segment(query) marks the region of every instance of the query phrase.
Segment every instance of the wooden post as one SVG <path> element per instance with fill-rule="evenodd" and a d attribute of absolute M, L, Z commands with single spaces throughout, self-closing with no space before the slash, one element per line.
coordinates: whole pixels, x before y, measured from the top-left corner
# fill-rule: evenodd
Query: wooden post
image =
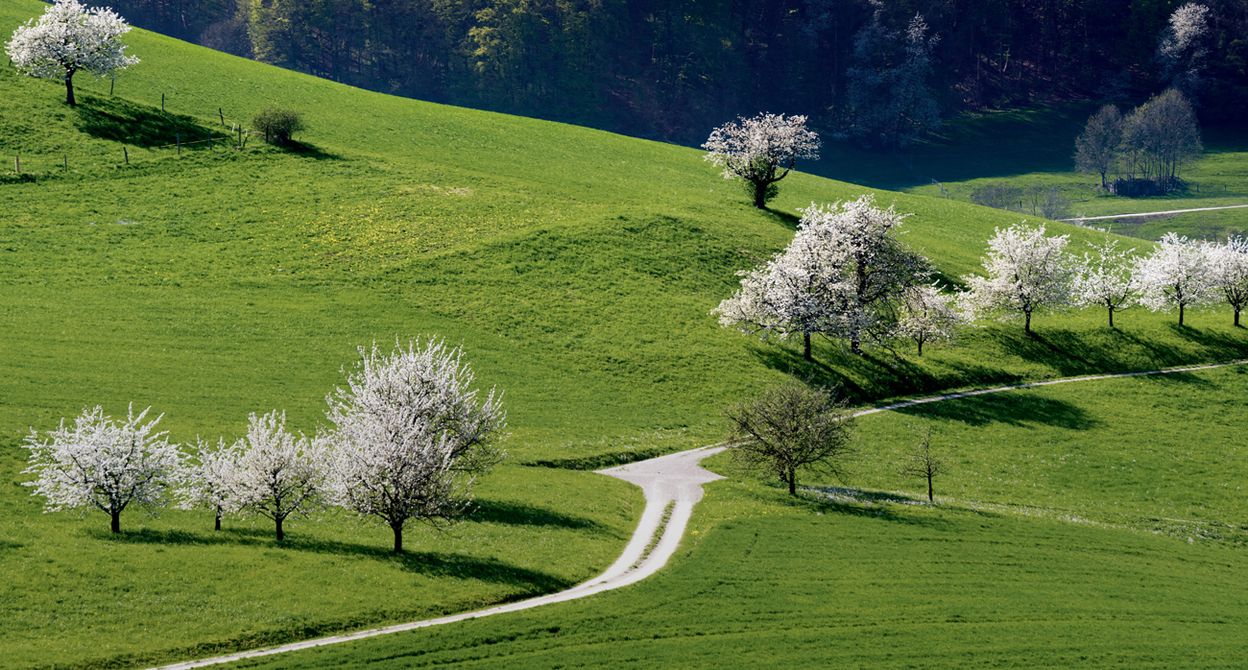
<path fill-rule="evenodd" d="M 127 165 L 129 164 L 128 153 L 128 149 L 123 144 L 123 153 L 126 166 Z"/>
<path fill-rule="evenodd" d="M 219 107 L 219 116 L 222 127 L 226 126 L 223 114 L 223 109 Z"/>
<path fill-rule="evenodd" d="M 165 106 L 165 95 L 166 94 L 162 93 L 162 98 L 161 102 L 162 112 L 163 113 L 166 111 Z"/>
<path fill-rule="evenodd" d="M 20 153 L 15 155 L 15 170 L 16 174 L 21 175 Z"/>
<path fill-rule="evenodd" d="M 68 165 L 67 154 L 63 154 L 63 167 L 65 171 L 68 171 Z"/>
<path fill-rule="evenodd" d="M 110 89 L 109 94 L 111 98 L 114 92 L 115 82 L 115 74 L 110 77 Z"/>

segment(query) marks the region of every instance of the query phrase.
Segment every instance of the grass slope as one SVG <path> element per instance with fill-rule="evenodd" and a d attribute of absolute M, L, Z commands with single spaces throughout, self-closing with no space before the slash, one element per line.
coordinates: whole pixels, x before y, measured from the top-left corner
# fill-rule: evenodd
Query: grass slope
<path fill-rule="evenodd" d="M 641 497 L 634 489 L 587 473 L 557 472 L 517 465 L 538 460 L 586 463 L 714 441 L 722 435 L 721 407 L 750 389 L 790 374 L 843 383 L 859 401 L 927 389 L 1122 367 L 1142 367 L 1244 355 L 1248 343 L 1221 313 L 1194 317 L 1198 330 L 1174 330 L 1164 316 L 1130 315 L 1121 334 L 1101 330 L 1097 315 L 1045 315 L 1040 340 L 1020 339 L 1014 326 L 977 330 L 961 345 L 921 359 L 879 351 L 860 359 L 821 343 L 815 366 L 797 360 L 792 347 L 767 344 L 719 328 L 708 311 L 733 289 L 736 271 L 758 263 L 790 239 L 797 207 L 858 195 L 864 188 L 795 173 L 770 212 L 757 212 L 691 150 L 562 125 L 429 104 L 364 92 L 135 31 L 129 41 L 144 63 L 119 79 L 112 99 L 104 82 L 82 79 L 81 106 L 67 110 L 57 86 L 0 71 L 0 153 L 23 156 L 23 172 L 0 183 L 0 492 L 0 575 L 7 590 L 0 642 L 5 659 L 73 666 L 171 657 L 442 611 L 548 590 L 590 574 L 618 550 Z M 383 531 L 326 518 L 293 523 L 290 548 L 272 549 L 256 524 L 216 537 L 204 531 L 204 514 L 170 513 L 155 520 L 127 512 L 121 539 L 99 537 L 99 518 L 41 514 L 21 483 L 22 436 L 96 402 L 117 413 L 129 402 L 156 405 L 176 440 L 241 432 L 248 412 L 285 407 L 295 428 L 312 431 L 322 415 L 323 401 L 360 344 L 430 334 L 464 345 L 482 383 L 506 389 L 512 462 L 484 482 L 484 500 L 514 513 L 485 515 L 444 535 L 422 534 L 409 541 L 420 560 L 396 562 L 376 553 L 388 543 Z M 986 237 L 1018 216 L 935 198 L 882 192 L 881 199 L 913 213 L 907 239 L 952 278 L 974 269 Z M 167 144 L 223 133 L 218 114 L 244 120 L 269 103 L 299 108 L 311 127 L 299 152 L 253 144 L 244 152 L 189 143 L 180 154 Z M 42 9 L 34 0 L 1 0 L 0 34 Z M 247 589 L 221 579 L 239 571 Z M 187 612 L 220 613 L 208 622 Z"/>
<path fill-rule="evenodd" d="M 685 550 L 671 569 L 636 587 L 575 603 L 268 659 L 239 667 L 368 668 L 720 667 L 735 666 L 912 668 L 1238 667 L 1248 647 L 1240 632 L 1248 625 L 1248 592 L 1239 576 L 1248 568 L 1244 530 L 1245 445 L 1238 435 L 1245 369 L 1232 369 L 1169 377 L 1094 382 L 956 401 L 864 418 L 858 427 L 861 461 L 852 483 L 915 491 L 920 485 L 889 475 L 923 423 L 932 423 L 952 469 L 938 484 L 942 505 L 919 504 L 917 495 L 854 491 L 831 498 L 790 499 L 778 486 L 757 484 L 740 474 L 710 487 Z M 1155 527 L 1157 518 L 1177 514 L 1199 518 L 1205 530 L 1220 525 L 1222 533 L 1202 532 L 1192 524 Z M 731 472 L 731 461 L 719 456 L 712 467 Z M 1107 522 L 1145 519 L 1142 525 Z"/>

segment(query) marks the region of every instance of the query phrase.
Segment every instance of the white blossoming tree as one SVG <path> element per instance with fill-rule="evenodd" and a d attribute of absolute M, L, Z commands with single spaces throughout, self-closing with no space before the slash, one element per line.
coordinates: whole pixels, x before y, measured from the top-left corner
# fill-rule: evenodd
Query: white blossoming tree
<path fill-rule="evenodd" d="M 1235 326 L 1240 326 L 1241 313 L 1248 304 L 1248 238 L 1234 236 L 1219 244 L 1209 244 L 1206 248 L 1206 252 L 1211 260 L 1210 267 L 1212 275 L 1212 282 L 1216 290 L 1220 291 L 1233 311 Z"/>
<path fill-rule="evenodd" d="M 1141 292 L 1140 303 L 1154 311 L 1162 311 L 1177 306 L 1179 310 L 1178 324 L 1184 326 L 1186 308 L 1210 302 L 1214 295 L 1213 272 L 1205 245 L 1174 233 L 1167 233 L 1159 242 L 1154 252 L 1137 260 L 1135 272 L 1139 282 Z"/>
<path fill-rule="evenodd" d="M 852 350 L 857 353 L 866 337 L 888 335 L 895 323 L 898 302 L 905 287 L 917 284 L 926 276 L 926 261 L 903 247 L 894 232 L 906 217 L 893 209 L 876 207 L 873 197 L 866 194 L 856 200 L 829 206 L 813 205 L 805 210 L 792 243 L 762 267 L 745 273 L 738 291 L 715 309 L 721 324 L 766 337 L 773 334 L 783 337 L 803 334 L 805 358 L 811 359 L 810 336 L 815 333 L 849 340 Z"/>
<path fill-rule="evenodd" d="M 24 471 L 36 477 L 28 485 L 35 489 L 35 495 L 44 497 L 46 512 L 85 507 L 98 509 L 110 515 L 112 533 L 119 533 L 121 513 L 134 504 L 152 507 L 165 504 L 178 476 L 182 458 L 177 446 L 168 441 L 166 433 L 155 429 L 162 417 L 146 420 L 150 407 L 135 415 L 131 405 L 125 420 L 114 420 L 98 406 L 83 411 L 70 426 L 63 419 L 59 426 L 42 438 L 33 430 L 26 443 L 29 453 L 29 467 Z"/>
<path fill-rule="evenodd" d="M 203 441 L 198 441 L 196 462 L 186 465 L 183 476 L 185 493 L 182 507 L 187 508 L 204 507 L 214 512 L 214 530 L 220 531 L 223 514 L 237 510 L 238 497 L 233 490 L 236 473 L 238 451 L 221 441 L 214 447 Z"/>
<path fill-rule="evenodd" d="M 1030 335 L 1033 314 L 1039 308 L 1063 306 L 1071 302 L 1071 284 L 1075 265 L 1065 250 L 1069 241 L 1068 236 L 1047 236 L 1043 225 L 1033 227 L 1017 224 L 1005 229 L 997 229 L 983 262 L 986 276 L 973 275 L 965 278 L 968 289 L 965 300 L 973 313 L 992 312 L 1021 313 L 1024 318 L 1024 331 Z"/>
<path fill-rule="evenodd" d="M 254 512 L 270 519 L 275 523 L 275 536 L 278 541 L 285 540 L 284 521 L 293 514 L 306 512 L 320 501 L 324 493 L 324 465 L 320 450 L 304 436 L 289 432 L 285 427 L 286 415 L 275 410 L 260 416 L 250 414 L 247 434 L 232 446 L 234 463 L 229 468 L 232 474 L 228 488 L 238 508 Z"/>
<path fill-rule="evenodd" d="M 422 344 L 411 343 L 386 354 L 374 346 L 369 350 L 361 349 L 361 361 L 342 387 L 329 396 L 328 418 L 333 427 L 325 439 L 332 448 L 330 485 L 334 501 L 357 514 L 379 518 L 392 529 L 395 553 L 403 551 L 403 528 L 410 520 L 451 520 L 467 507 L 475 478 L 499 461 L 503 454 L 492 444 L 506 423 L 499 394 L 492 390 L 483 397 L 473 388 L 474 374 L 463 360 L 460 348 L 449 349 L 439 340 L 430 340 Z"/>
<path fill-rule="evenodd" d="M 125 20 L 110 8 L 88 8 L 76 0 L 57 0 L 37 19 L 32 19 L 16 29 L 6 46 L 6 52 L 16 68 L 23 73 L 39 78 L 63 80 L 66 90 L 66 103 L 76 105 L 73 81 L 75 75 L 82 70 L 102 78 L 138 63 L 138 58 L 126 54 L 126 45 L 119 39 L 131 29 Z"/>
<path fill-rule="evenodd" d="M 1106 309 L 1109 328 L 1114 328 L 1114 313 L 1128 309 L 1137 298 L 1138 281 L 1133 272 L 1135 261 L 1134 251 L 1130 249 L 1119 249 L 1117 240 L 1108 240 L 1094 247 L 1093 253 L 1087 253 L 1074 278 L 1073 291 L 1075 305 L 1096 306 Z"/>
<path fill-rule="evenodd" d="M 938 287 L 931 285 L 917 285 L 906 289 L 903 296 L 901 316 L 897 324 L 896 331 L 897 336 L 908 338 L 916 344 L 918 356 L 922 356 L 925 344 L 952 341 L 956 334 L 956 328 L 964 322 L 964 317 L 955 304 L 955 296 L 942 292 Z"/>
<path fill-rule="evenodd" d="M 734 122 L 726 123 L 714 129 L 702 147 L 707 150 L 705 160 L 722 168 L 724 179 L 740 179 L 752 195 L 754 207 L 762 209 L 777 192 L 776 183 L 786 177 L 798 159 L 817 159 L 820 142 L 817 134 L 807 128 L 807 116 L 788 116 L 765 113 L 751 118 L 741 118 Z"/>

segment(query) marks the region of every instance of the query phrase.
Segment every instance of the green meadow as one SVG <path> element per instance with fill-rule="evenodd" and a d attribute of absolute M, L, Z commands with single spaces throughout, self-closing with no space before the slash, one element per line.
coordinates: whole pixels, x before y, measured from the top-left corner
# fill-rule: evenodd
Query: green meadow
<path fill-rule="evenodd" d="M 1169 316 L 1130 311 L 1111 332 L 1096 311 L 1040 314 L 1035 338 L 1023 337 L 1020 324 L 986 324 L 922 357 L 876 347 L 861 358 L 821 341 L 810 364 L 791 343 L 765 342 L 720 328 L 709 311 L 736 286 L 736 272 L 759 263 L 787 243 L 801 207 L 867 192 L 911 214 L 904 237 L 952 283 L 976 269 L 986 238 L 1022 217 L 932 195 L 869 189 L 849 182 L 877 183 L 864 163 L 862 179 L 791 175 L 768 211 L 757 211 L 694 150 L 569 126 L 390 97 L 243 60 L 137 30 L 126 39 L 143 62 L 114 83 L 80 77 L 79 107 L 64 107 L 61 87 L 0 69 L 0 158 L 22 163 L 0 176 L 0 665 L 108 668 L 177 659 L 466 609 L 563 588 L 603 569 L 622 548 L 642 507 L 640 491 L 582 469 L 719 441 L 724 433 L 723 407 L 760 386 L 789 377 L 839 385 L 855 403 L 984 384 L 1248 357 L 1248 340 L 1222 308 L 1199 312 L 1180 330 Z M 482 481 L 477 510 L 447 531 L 413 530 L 404 559 L 389 556 L 387 530 L 328 513 L 289 523 L 290 542 L 277 547 L 261 520 L 232 518 L 215 534 L 208 513 L 126 511 L 121 536 L 109 537 L 101 514 L 45 513 L 23 485 L 24 436 L 98 403 L 114 414 L 151 404 L 176 441 L 239 435 L 249 413 L 285 408 L 292 426 L 311 434 L 322 419 L 325 399 L 364 344 L 429 336 L 463 346 L 481 384 L 505 390 L 508 462 Z M 1097 550 L 1105 570 L 1124 570 L 1122 580 L 1177 574 L 1173 539 L 966 511 L 904 507 L 915 523 L 879 523 L 872 516 L 789 503 L 765 485 L 738 480 L 718 486 L 695 520 L 699 537 L 671 573 L 621 594 L 639 614 L 661 588 L 713 598 L 726 558 L 753 551 L 748 532 L 767 533 L 766 550 L 750 554 L 732 588 L 758 612 L 796 612 L 801 600 L 836 605 L 831 595 L 768 604 L 763 575 L 812 570 L 844 537 L 886 537 L 873 564 L 882 576 L 923 545 L 922 528 L 935 523 L 985 565 L 1037 543 L 1060 565 L 1081 565 L 1061 547 L 1109 541 L 1153 572 L 1130 572 L 1109 549 Z M 234 126 L 270 104 L 298 109 L 310 125 L 296 150 L 273 149 L 253 137 L 242 151 L 231 146 Z M 1150 603 L 1183 593 L 1193 614 L 1239 557 L 1220 546 L 1198 544 L 1201 587 L 1168 584 Z M 32 0 L 0 0 L 0 33 L 4 34 L 43 7 Z M 1124 618 L 1134 601 L 1092 598 L 1080 601 L 1086 615 Z M 863 441 L 913 426 L 863 422 Z M 1223 602 L 1204 617 L 1242 623 L 1242 609 Z M 1033 599 L 1051 582 L 1075 591 L 1082 581 L 1035 575 Z M 749 632 L 725 610 L 721 626 L 744 645 Z M 1101 233 L 1051 222 L 1082 245 Z M 843 595 L 862 617 L 869 615 L 865 592 Z M 810 528 L 822 529 L 808 552 L 792 539 Z M 935 555 L 927 568 L 937 576 L 956 552 Z M 594 600 L 531 616 L 592 610 Z M 1006 581 L 1023 569 L 1007 561 L 994 574 Z M 649 631 L 623 628 L 594 634 L 649 637 Z M 1206 626 L 1193 623 L 1187 642 L 1205 643 Z M 1005 622 L 1000 654 L 1014 653 L 1009 625 Z M 1110 520 L 1135 519 L 1135 511 L 1110 509 Z M 1052 503 L 1039 489 L 1018 502 Z M 890 486 L 884 460 L 874 486 Z M 990 605 L 965 614 L 990 619 Z"/>

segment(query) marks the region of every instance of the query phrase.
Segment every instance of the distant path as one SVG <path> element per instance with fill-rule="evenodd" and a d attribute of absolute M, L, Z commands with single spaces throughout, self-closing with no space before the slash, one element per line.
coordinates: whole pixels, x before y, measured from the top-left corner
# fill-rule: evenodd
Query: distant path
<path fill-rule="evenodd" d="M 1060 221 L 1077 223 L 1102 220 L 1113 220 L 1131 218 L 1141 218 L 1176 215 L 1189 213 L 1248 208 L 1248 204 L 1217 206 L 1175 210 L 1097 216 L 1062 219 Z"/>
<path fill-rule="evenodd" d="M 578 599 L 630 585 L 651 576 L 663 567 L 677 550 L 694 507 L 704 494 L 701 485 L 724 478 L 700 466 L 702 460 L 725 450 L 727 446 L 717 445 L 694 449 L 598 471 L 603 474 L 632 483 L 642 488 L 647 502 L 638 525 L 620 557 L 599 576 L 563 591 L 475 611 L 353 632 L 162 666 L 157 670 L 185 670 L 303 650 L 529 609 L 545 605 Z M 970 390 L 912 399 L 855 411 L 852 416 L 857 417 L 949 400 L 1052 385 L 1121 378 L 1182 373 L 1248 364 L 1248 359 L 1222 363 L 1183 366 L 1147 371 L 1080 376 Z"/>

